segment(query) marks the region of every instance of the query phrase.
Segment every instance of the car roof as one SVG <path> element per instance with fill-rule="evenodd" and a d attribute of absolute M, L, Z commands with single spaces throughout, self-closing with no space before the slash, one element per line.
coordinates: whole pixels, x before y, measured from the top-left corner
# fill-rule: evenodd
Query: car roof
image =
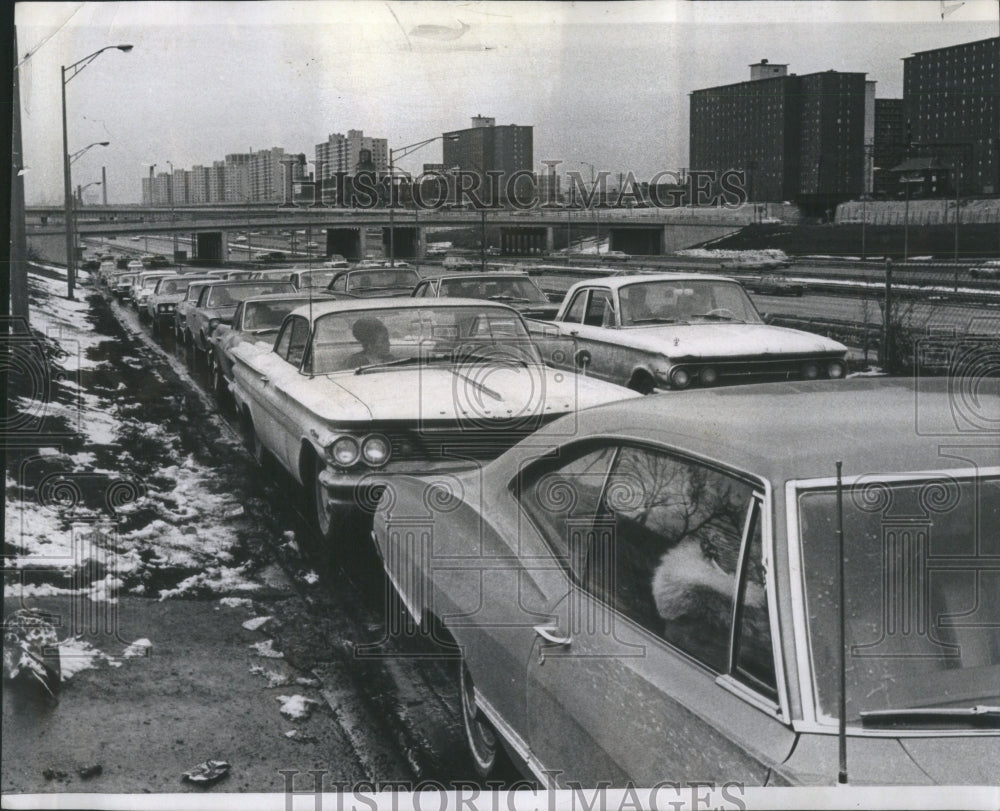
<path fill-rule="evenodd" d="M 518 279 L 532 279 L 527 273 L 522 271 L 493 271 L 481 272 L 474 273 L 460 272 L 434 274 L 436 275 L 424 277 L 421 281 L 462 280 L 480 280 L 505 279 L 509 278 Z"/>
<path fill-rule="evenodd" d="M 300 292 L 292 293 L 285 292 L 283 293 L 271 293 L 254 296 L 244 299 L 239 303 L 244 303 L 249 302 L 253 303 L 260 302 L 264 303 L 278 301 L 308 301 L 310 297 L 306 294 Z"/>
<path fill-rule="evenodd" d="M 257 286 L 263 284 L 290 284 L 290 282 L 284 282 L 280 280 L 256 279 L 242 279 L 238 280 L 210 280 L 209 285 L 213 287 L 225 288 L 240 287 L 248 287 Z"/>
<path fill-rule="evenodd" d="M 513 308 L 498 302 L 485 302 L 481 299 L 461 298 L 434 298 L 430 299 L 403 297 L 388 298 L 346 299 L 331 299 L 325 298 L 312 300 L 311 305 L 298 308 L 292 313 L 308 316 L 311 309 L 313 319 L 329 313 L 358 310 L 401 309 L 439 309 L 445 307 L 475 307 L 481 309 L 485 307 L 503 309 L 519 317 L 519 313 Z"/>
<path fill-rule="evenodd" d="M 627 275 L 618 275 L 600 276 L 575 283 L 570 290 L 583 286 L 598 285 L 615 289 L 639 282 L 646 283 L 661 281 L 717 281 L 739 283 L 731 277 L 716 275 L 685 272 L 662 272 L 658 273 L 635 273 Z"/>
<path fill-rule="evenodd" d="M 836 476 L 835 462 L 843 461 L 843 476 L 967 468 L 975 466 L 960 453 L 942 454 L 943 445 L 960 445 L 984 438 L 985 425 L 996 439 L 997 404 L 1000 400 L 1000 379 L 970 380 L 968 384 L 944 378 L 919 378 L 859 377 L 842 380 L 782 382 L 671 392 L 604 405 L 577 412 L 574 433 L 578 436 L 616 436 L 656 442 L 774 481 Z M 556 422 L 553 428 L 543 428 L 536 436 L 565 436 L 565 427 Z M 993 417 L 977 416 L 976 403 L 993 402 Z"/>

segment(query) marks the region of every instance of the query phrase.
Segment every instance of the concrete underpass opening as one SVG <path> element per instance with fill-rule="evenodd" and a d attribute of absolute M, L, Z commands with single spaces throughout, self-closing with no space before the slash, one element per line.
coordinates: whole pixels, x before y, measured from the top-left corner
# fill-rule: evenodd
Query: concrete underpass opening
<path fill-rule="evenodd" d="M 226 259 L 226 252 L 222 232 L 206 232 L 194 234 L 193 247 L 193 257 L 203 263 L 223 263 Z"/>
<path fill-rule="evenodd" d="M 393 229 L 394 235 L 394 243 L 392 251 L 390 251 L 390 230 L 387 226 L 382 228 L 382 239 L 384 256 L 389 257 L 392 252 L 395 258 L 406 259 L 419 258 L 420 252 L 420 233 L 418 227 L 407 226 L 401 227 L 397 226 Z"/>
<path fill-rule="evenodd" d="M 326 246 L 325 255 L 339 254 L 350 260 L 356 260 L 364 258 L 365 253 L 364 236 L 362 228 L 332 228 L 326 229 Z"/>
<path fill-rule="evenodd" d="M 609 231 L 609 250 L 617 250 L 633 255 L 661 255 L 663 251 L 663 227 L 642 228 L 637 227 L 623 228 L 612 227 Z"/>

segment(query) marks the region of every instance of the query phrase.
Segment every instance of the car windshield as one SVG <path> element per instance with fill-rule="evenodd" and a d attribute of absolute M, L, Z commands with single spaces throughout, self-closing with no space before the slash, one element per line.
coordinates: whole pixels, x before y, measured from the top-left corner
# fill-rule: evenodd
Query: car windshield
<path fill-rule="evenodd" d="M 293 299 L 261 302 L 247 301 L 244 306 L 242 330 L 256 332 L 275 331 L 280 327 L 284 317 L 294 309 L 304 303 L 300 297 Z"/>
<path fill-rule="evenodd" d="M 418 274 L 412 270 L 381 269 L 369 271 L 357 271 L 349 274 L 349 290 L 354 291 L 362 291 L 366 289 L 413 288 L 419 280 Z"/>
<path fill-rule="evenodd" d="M 548 303 L 548 299 L 532 281 L 526 278 L 486 278 L 466 279 L 443 279 L 440 284 L 440 297 L 461 297 L 533 303 Z"/>
<path fill-rule="evenodd" d="M 142 285 L 143 288 L 155 288 L 160 281 L 162 277 L 156 276 L 152 277 L 143 278 Z"/>
<path fill-rule="evenodd" d="M 243 299 L 274 293 L 293 292 L 289 284 L 278 282 L 262 282 L 257 284 L 242 284 L 231 286 L 224 286 L 214 287 L 209 293 L 205 306 L 209 308 L 220 308 L 234 306 Z"/>
<path fill-rule="evenodd" d="M 679 280 L 658 280 L 628 284 L 620 289 L 622 326 L 632 326 L 661 323 L 712 323 L 723 322 L 759 324 L 763 322 L 741 285 L 730 280 L 712 280 L 683 279 Z"/>
<path fill-rule="evenodd" d="M 314 373 L 323 374 L 339 371 L 451 362 L 461 363 L 486 358 L 501 363 L 522 365 L 542 363 L 537 349 L 531 341 L 520 315 L 504 307 L 442 307 L 384 308 L 331 313 L 320 317 L 315 322 L 312 365 Z"/>
<path fill-rule="evenodd" d="M 848 721 L 857 722 L 863 712 L 996 705 L 1000 700 L 1000 561 L 1000 477 L 957 479 L 941 472 L 921 481 L 899 482 L 867 477 L 843 491 L 846 613 L 846 701 Z M 809 639 L 819 714 L 829 721 L 838 716 L 839 702 L 837 493 L 834 488 L 800 490 L 797 496 Z"/>
<path fill-rule="evenodd" d="M 186 300 L 196 300 L 200 297 L 201 291 L 207 286 L 207 283 L 191 283 L 188 287 L 186 298 Z"/>
<path fill-rule="evenodd" d="M 183 280 L 167 278 L 160 278 L 157 282 L 154 292 L 157 294 L 171 294 L 181 292 L 186 289 L 187 285 Z"/>
<path fill-rule="evenodd" d="M 324 288 L 329 284 L 336 272 L 337 271 L 319 271 L 299 274 L 298 286 L 300 289 L 307 288 Z"/>

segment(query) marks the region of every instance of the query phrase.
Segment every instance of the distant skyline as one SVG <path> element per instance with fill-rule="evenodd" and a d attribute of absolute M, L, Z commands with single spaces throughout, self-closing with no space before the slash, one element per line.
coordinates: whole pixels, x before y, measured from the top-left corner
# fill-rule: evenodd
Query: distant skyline
<path fill-rule="evenodd" d="M 142 178 L 154 162 L 158 172 L 209 164 L 229 153 L 280 147 L 313 160 L 315 146 L 332 133 L 358 128 L 395 148 L 469 126 L 472 115 L 494 117 L 497 124 L 533 125 L 536 169 L 543 160 L 562 160 L 559 171 L 590 171 L 581 161 L 613 173 L 633 171 L 639 179 L 688 166 L 688 94 L 694 90 L 748 80 L 750 64 L 765 58 L 799 74 L 828 70 L 863 72 L 876 81 L 878 98 L 902 97 L 902 59 L 915 52 L 998 36 L 997 0 L 969 0 L 942 19 L 939 2 L 711 2 L 568 3 L 314 2 L 239 2 L 19 3 L 16 10 L 27 204 L 58 204 L 62 201 L 60 69 L 107 45 L 132 44 L 131 53 L 105 52 L 67 85 L 70 153 L 96 141 L 110 141 L 109 147 L 95 147 L 73 165 L 73 187 L 97 181 L 107 166 L 109 203 L 140 202 Z M 442 159 L 439 141 L 399 162 L 409 172 Z"/>

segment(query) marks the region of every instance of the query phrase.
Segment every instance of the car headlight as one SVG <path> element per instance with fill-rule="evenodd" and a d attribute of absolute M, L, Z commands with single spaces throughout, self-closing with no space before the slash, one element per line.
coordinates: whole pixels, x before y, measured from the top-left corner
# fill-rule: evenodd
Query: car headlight
<path fill-rule="evenodd" d="M 689 384 L 691 379 L 689 374 L 684 368 L 675 368 L 670 375 L 670 385 L 676 389 L 685 389 Z"/>
<path fill-rule="evenodd" d="M 366 437 L 361 444 L 361 454 L 365 462 L 372 466 L 380 466 L 385 464 L 388 460 L 391 453 L 391 446 L 389 440 L 384 436 L 377 434 L 373 434 Z"/>
<path fill-rule="evenodd" d="M 360 456 L 360 449 L 358 441 L 353 436 L 341 436 L 327 447 L 328 453 L 331 458 L 336 464 L 345 467 L 353 466 L 358 460 Z"/>
<path fill-rule="evenodd" d="M 830 379 L 838 379 L 844 376 L 845 372 L 845 366 L 843 362 L 839 361 L 832 361 L 827 368 L 827 374 Z"/>

